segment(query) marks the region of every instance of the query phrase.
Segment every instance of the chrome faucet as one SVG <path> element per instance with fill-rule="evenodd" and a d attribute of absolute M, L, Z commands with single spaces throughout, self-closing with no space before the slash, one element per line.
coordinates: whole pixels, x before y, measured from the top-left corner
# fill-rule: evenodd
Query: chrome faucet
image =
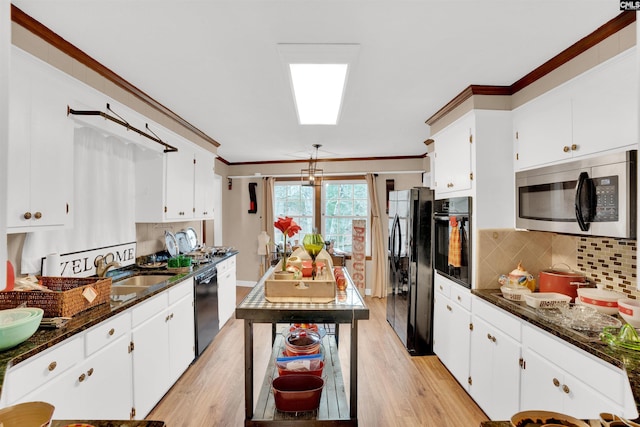
<path fill-rule="evenodd" d="M 100 277 L 105 277 L 106 274 L 109 268 L 114 267 L 120 267 L 120 264 L 114 260 L 114 257 L 112 253 L 108 253 L 107 255 L 103 256 L 101 255 L 97 257 L 94 262 L 96 269 L 96 274 Z M 110 258 L 111 260 L 108 264 L 106 261 L 107 258 Z"/>

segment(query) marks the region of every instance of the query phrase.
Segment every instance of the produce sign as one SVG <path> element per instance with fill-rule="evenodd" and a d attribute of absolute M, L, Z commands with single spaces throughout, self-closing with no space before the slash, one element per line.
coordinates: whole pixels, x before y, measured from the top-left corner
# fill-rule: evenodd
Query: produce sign
<path fill-rule="evenodd" d="M 366 243 L 366 225 L 365 220 L 352 220 L 352 254 L 353 264 L 352 268 L 353 272 L 351 276 L 354 283 L 358 290 L 362 293 L 364 292 L 366 285 L 365 279 Z"/>

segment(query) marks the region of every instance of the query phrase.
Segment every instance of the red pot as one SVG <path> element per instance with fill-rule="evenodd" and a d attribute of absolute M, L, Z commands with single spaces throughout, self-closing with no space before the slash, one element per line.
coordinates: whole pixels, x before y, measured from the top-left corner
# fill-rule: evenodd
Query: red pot
<path fill-rule="evenodd" d="M 297 412 L 312 411 L 318 408 L 320 404 L 320 399 L 324 385 L 324 380 L 318 376 L 310 375 L 287 375 L 278 377 L 273 380 L 273 391 L 276 409 L 285 412 Z"/>
<path fill-rule="evenodd" d="M 552 292 L 564 294 L 572 298 L 572 302 L 577 296 L 577 290 L 580 285 L 586 283 L 586 277 L 583 273 L 571 270 L 551 269 L 540 271 L 538 283 L 540 292 Z"/>

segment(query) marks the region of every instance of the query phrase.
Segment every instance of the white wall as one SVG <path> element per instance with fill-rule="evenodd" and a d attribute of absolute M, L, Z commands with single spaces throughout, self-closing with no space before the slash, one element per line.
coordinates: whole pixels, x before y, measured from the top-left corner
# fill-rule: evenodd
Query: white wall
<path fill-rule="evenodd" d="M 11 20 L 9 0 L 0 0 L 0 172 L 3 176 L 0 180 L 0 217 L 0 236 L 6 235 L 6 221 L 7 179 L 6 175 L 7 171 L 7 166 L 6 162 L 7 156 L 8 127 L 9 81 L 10 37 Z M 0 245 L 0 290 L 5 289 L 7 249 L 6 241 Z"/>

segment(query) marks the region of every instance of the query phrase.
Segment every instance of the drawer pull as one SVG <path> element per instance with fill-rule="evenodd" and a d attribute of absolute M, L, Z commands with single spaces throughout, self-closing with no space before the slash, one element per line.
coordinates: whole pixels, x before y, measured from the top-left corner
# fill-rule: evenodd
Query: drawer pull
<path fill-rule="evenodd" d="M 495 343 L 496 341 L 496 337 L 491 335 L 492 334 L 487 333 L 487 338 L 491 341 Z"/>
<path fill-rule="evenodd" d="M 78 379 L 79 382 L 83 382 L 86 378 L 86 376 L 84 373 L 80 375 Z"/>
<path fill-rule="evenodd" d="M 48 370 L 50 371 L 53 371 L 57 366 L 57 362 L 55 361 L 51 362 L 48 366 Z"/>
<path fill-rule="evenodd" d="M 557 378 L 553 378 L 553 384 L 555 387 L 559 387 L 560 385 L 560 383 L 558 379 Z"/>
<path fill-rule="evenodd" d="M 461 300 L 461 296 L 460 297 L 458 294 L 457 299 L 460 303 L 462 299 Z"/>
<path fill-rule="evenodd" d="M 446 307 L 448 311 L 452 311 L 452 310 L 451 306 L 447 305 L 446 306 Z"/>
<path fill-rule="evenodd" d="M 563 392 L 567 394 L 571 393 L 570 392 L 570 388 L 565 384 L 563 384 L 562 387 Z"/>
<path fill-rule="evenodd" d="M 36 212 L 34 215 L 35 219 L 41 219 L 42 217 L 42 213 L 40 212 Z"/>
<path fill-rule="evenodd" d="M 94 373 L 94 368 L 90 368 L 87 372 L 87 375 L 90 376 Z"/>
<path fill-rule="evenodd" d="M 24 219 L 28 220 L 31 219 L 32 215 L 31 212 L 25 212 L 23 216 L 24 218 Z"/>
<path fill-rule="evenodd" d="M 115 329 L 113 328 L 111 328 L 108 333 L 109 336 L 113 336 L 115 332 Z"/>

